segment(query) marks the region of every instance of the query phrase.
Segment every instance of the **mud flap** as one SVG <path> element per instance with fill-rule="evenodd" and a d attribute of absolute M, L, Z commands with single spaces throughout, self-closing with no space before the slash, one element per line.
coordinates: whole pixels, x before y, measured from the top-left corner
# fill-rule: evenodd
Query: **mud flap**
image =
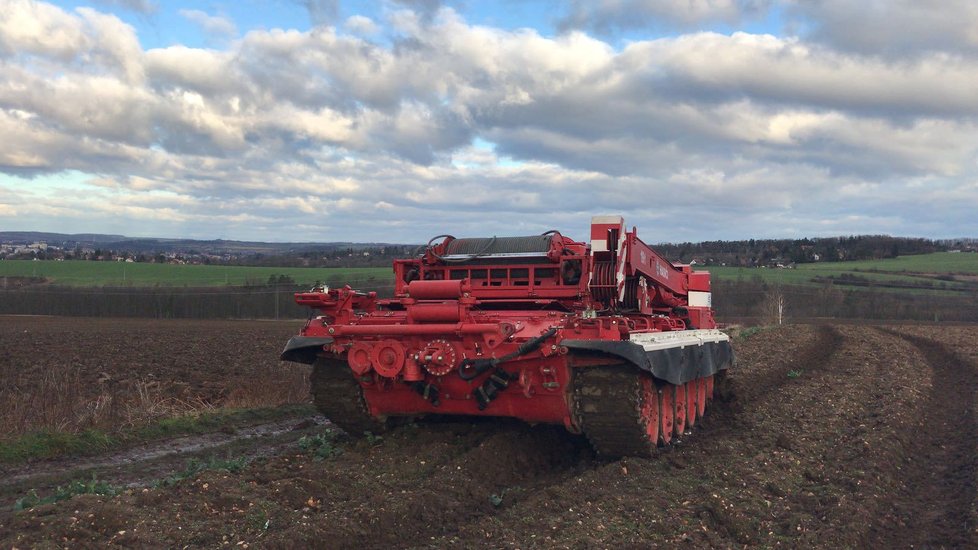
<path fill-rule="evenodd" d="M 705 342 L 697 344 L 647 350 L 646 346 L 629 341 L 585 340 L 563 340 L 560 344 L 571 350 L 599 352 L 620 357 L 649 372 L 655 377 L 676 385 L 680 385 L 694 379 L 709 376 L 733 366 L 735 361 L 734 353 L 729 341 Z"/>
<path fill-rule="evenodd" d="M 281 360 L 290 361 L 309 364 L 313 364 L 325 345 L 332 344 L 334 338 L 326 337 L 317 337 L 293 336 L 287 343 L 284 350 L 280 355 Z"/>

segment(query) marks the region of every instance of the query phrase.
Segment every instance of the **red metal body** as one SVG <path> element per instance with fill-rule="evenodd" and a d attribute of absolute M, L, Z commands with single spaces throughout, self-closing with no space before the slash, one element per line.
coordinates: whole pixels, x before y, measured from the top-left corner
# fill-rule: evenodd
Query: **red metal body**
<path fill-rule="evenodd" d="M 395 297 L 381 300 L 373 293 L 361 293 L 350 288 L 322 289 L 296 294 L 296 302 L 318 310 L 299 335 L 317 343 L 317 353 L 346 362 L 357 378 L 370 413 L 375 417 L 423 415 L 427 413 L 508 416 L 528 421 L 562 424 L 572 431 L 579 431 L 572 404 L 572 369 L 616 362 L 606 353 L 590 352 L 583 343 L 625 342 L 637 334 L 716 328 L 709 304 L 709 274 L 668 262 L 639 239 L 634 228 L 628 233 L 620 216 L 601 216 L 592 221 L 590 242 L 576 241 L 554 232 L 541 236 L 503 239 L 455 239 L 450 236 L 429 245 L 422 256 L 394 261 Z"/>

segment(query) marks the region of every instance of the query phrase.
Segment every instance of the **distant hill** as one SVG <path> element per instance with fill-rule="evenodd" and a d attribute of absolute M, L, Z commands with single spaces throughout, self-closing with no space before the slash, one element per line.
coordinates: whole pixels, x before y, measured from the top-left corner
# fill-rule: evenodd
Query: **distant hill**
<path fill-rule="evenodd" d="M 392 258 L 402 258 L 415 253 L 417 244 L 333 242 L 296 242 L 276 243 L 217 239 L 205 240 L 138 237 L 104 234 L 70 234 L 16 231 L 0 231 L 0 258 L 22 259 L 26 258 L 100 260 L 132 259 L 139 262 L 190 261 L 194 263 L 216 263 L 236 265 L 312 267 L 353 267 L 390 266 Z M 704 265 L 752 267 L 772 267 L 815 262 L 883 259 L 953 250 L 974 251 L 978 246 L 978 240 L 970 238 L 937 240 L 879 235 L 861 235 L 824 238 L 782 239 L 754 239 L 738 241 L 709 241 L 697 243 L 660 243 L 652 246 L 671 261 Z M 49 248 L 29 247 L 34 243 L 45 243 Z M 50 246 L 60 249 L 52 253 Z"/>
<path fill-rule="evenodd" d="M 62 242 L 74 242 L 94 244 L 123 241 L 129 239 L 123 235 L 100 234 L 68 234 L 41 232 L 24 231 L 0 231 L 0 242 L 4 243 L 23 244 L 34 242 L 43 241 L 53 245 Z"/>
<path fill-rule="evenodd" d="M 388 243 L 318 242 L 298 242 L 276 243 L 217 239 L 209 240 L 136 237 L 106 234 L 69 234 L 21 231 L 0 231 L 0 243 L 17 244 L 27 244 L 38 242 L 67 249 L 79 247 L 96 247 L 105 249 L 135 253 L 199 253 L 220 255 L 225 254 L 245 255 L 254 254 L 265 254 L 272 255 L 341 249 L 349 249 L 358 250 L 381 247 L 392 246 Z"/>

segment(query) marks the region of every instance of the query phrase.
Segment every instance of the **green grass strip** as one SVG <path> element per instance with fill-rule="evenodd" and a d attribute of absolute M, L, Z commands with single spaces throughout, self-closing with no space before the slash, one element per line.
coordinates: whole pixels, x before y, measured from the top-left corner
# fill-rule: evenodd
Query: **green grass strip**
<path fill-rule="evenodd" d="M 314 414 L 313 406 L 304 404 L 271 408 L 249 409 L 234 409 L 162 419 L 126 432 L 110 433 L 99 430 L 88 430 L 77 433 L 44 430 L 28 433 L 12 439 L 0 442 L 0 463 L 15 464 L 31 461 L 71 456 L 93 455 L 130 446 L 171 437 L 211 432 L 225 428 L 246 425 Z"/>
<path fill-rule="evenodd" d="M 69 499 L 75 496 L 85 494 L 108 496 L 115 496 L 121 492 L 123 488 L 97 480 L 94 476 L 89 480 L 75 480 L 64 486 L 58 486 L 52 494 L 44 497 L 39 496 L 36 490 L 29 491 L 27 495 L 15 501 L 13 508 L 15 512 L 26 510 L 40 505 L 49 504 Z"/>

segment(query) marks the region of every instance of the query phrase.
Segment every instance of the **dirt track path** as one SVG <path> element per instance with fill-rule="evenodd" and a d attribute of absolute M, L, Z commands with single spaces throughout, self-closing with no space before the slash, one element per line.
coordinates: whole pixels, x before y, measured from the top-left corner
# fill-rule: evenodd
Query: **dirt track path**
<path fill-rule="evenodd" d="M 958 352 L 927 340 L 860 326 L 800 327 L 763 331 L 737 343 L 739 366 L 729 374 L 729 390 L 692 432 L 652 459 L 603 460 L 594 456 L 581 439 L 556 428 L 508 422 L 442 422 L 402 427 L 379 440 L 342 443 L 342 455 L 318 461 L 288 445 L 238 474 L 208 471 L 169 488 L 132 490 L 115 498 L 83 497 L 17 515 L 0 538 L 0 544 L 26 546 L 45 540 L 63 540 L 67 543 L 127 546 L 213 546 L 245 544 L 274 548 L 323 545 L 370 548 L 409 547 L 580 548 L 673 546 L 710 547 L 838 547 L 975 546 L 975 405 L 978 376 L 961 366 Z"/>
<path fill-rule="evenodd" d="M 978 547 L 974 510 L 976 499 L 976 472 L 978 461 L 975 451 L 978 432 L 975 409 L 978 392 L 978 368 L 940 343 L 923 337 L 890 332 L 905 339 L 920 351 L 933 373 L 933 386 L 924 407 L 924 414 L 914 434 L 904 475 L 905 483 L 891 501 L 893 507 L 879 517 L 872 527 L 873 546 L 926 548 L 941 547 Z"/>
<path fill-rule="evenodd" d="M 116 487 L 139 488 L 151 486 L 170 476 L 185 470 L 191 460 L 206 461 L 211 458 L 231 458 L 251 461 L 277 455 L 295 447 L 296 441 L 304 435 L 317 433 L 329 423 L 323 416 L 315 415 L 308 418 L 293 418 L 221 431 L 161 440 L 99 456 L 38 462 L 27 466 L 0 468 L 0 523 L 9 518 L 15 501 L 32 491 L 42 494 L 47 494 L 74 481 L 96 479 Z"/>
<path fill-rule="evenodd" d="M 116 485 L 142 486 L 156 474 L 169 473 L 174 458 L 181 461 L 193 457 L 224 452 L 237 448 L 247 449 L 246 457 L 266 455 L 284 441 L 298 439 L 301 435 L 283 438 L 279 436 L 293 432 L 309 433 L 307 429 L 325 425 L 327 420 L 319 415 L 306 419 L 290 418 L 286 420 L 249 426 L 226 431 L 180 437 L 158 441 L 100 456 L 39 462 L 33 465 L 0 470 L 4 486 L 27 485 L 37 488 L 37 484 L 57 480 L 74 479 L 97 473 L 100 479 Z M 138 466 L 138 475 L 131 471 L 133 466 Z"/>

